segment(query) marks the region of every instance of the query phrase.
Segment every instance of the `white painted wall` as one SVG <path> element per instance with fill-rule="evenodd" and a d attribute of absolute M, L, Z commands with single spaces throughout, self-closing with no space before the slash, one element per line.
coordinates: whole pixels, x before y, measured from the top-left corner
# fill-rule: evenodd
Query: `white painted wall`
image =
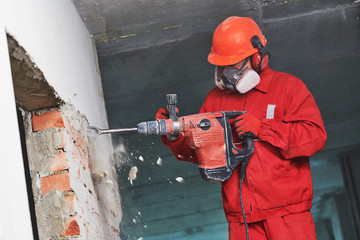
<path fill-rule="evenodd" d="M 76 10 L 71 0 L 0 0 L 1 12 L 6 31 L 18 41 L 19 45 L 23 47 L 31 57 L 33 61 L 43 72 L 46 79 L 64 101 L 72 103 L 81 113 L 85 114 L 91 125 L 95 125 L 101 127 L 107 127 L 107 122 L 105 106 L 102 93 L 101 77 L 97 67 L 96 53 L 94 49 L 92 40 L 86 27 Z"/>
<path fill-rule="evenodd" d="M 1 111 L 0 124 L 0 209 L 0 240 L 14 239 L 15 240 L 22 240 L 33 239 L 32 234 L 30 215 L 27 194 L 22 154 L 15 102 L 8 49 L 5 29 L 0 20 L 0 82 L 1 86 L 0 91 L 0 107 Z"/>
<path fill-rule="evenodd" d="M 29 55 L 43 73 L 46 79 L 64 101 L 72 103 L 89 120 L 90 124 L 102 127 L 108 127 L 100 75 L 97 66 L 96 54 L 93 43 L 83 22 L 70 0 L 0 0 L 0 107 L 1 111 L 0 126 L 0 240 L 14 239 L 15 240 L 32 239 L 32 232 L 26 190 L 25 180 L 18 127 L 8 51 L 7 47 L 6 32 L 13 36 Z"/>

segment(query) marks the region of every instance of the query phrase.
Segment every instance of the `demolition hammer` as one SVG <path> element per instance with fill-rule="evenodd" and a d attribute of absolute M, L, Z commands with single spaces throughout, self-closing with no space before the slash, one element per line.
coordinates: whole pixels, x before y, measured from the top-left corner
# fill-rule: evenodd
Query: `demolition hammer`
<path fill-rule="evenodd" d="M 204 180 L 214 182 L 223 182 L 229 179 L 237 167 L 241 164 L 240 173 L 240 195 L 242 212 L 244 219 L 248 240 L 248 232 L 242 198 L 242 185 L 245 175 L 246 168 L 251 156 L 254 151 L 254 139 L 250 136 L 244 137 L 242 149 L 237 148 L 233 142 L 231 125 L 229 120 L 246 113 L 243 111 L 224 111 L 204 113 L 178 117 L 176 112 L 177 94 L 166 94 L 166 107 L 169 113 L 169 119 L 161 119 L 154 121 L 148 121 L 139 123 L 136 128 L 106 129 L 101 129 L 91 126 L 89 128 L 94 129 L 98 134 L 119 133 L 135 132 L 146 135 L 154 134 L 163 136 L 165 134 L 170 141 L 175 141 L 179 135 L 184 136 L 191 147 L 195 151 L 199 164 L 200 174 Z"/>

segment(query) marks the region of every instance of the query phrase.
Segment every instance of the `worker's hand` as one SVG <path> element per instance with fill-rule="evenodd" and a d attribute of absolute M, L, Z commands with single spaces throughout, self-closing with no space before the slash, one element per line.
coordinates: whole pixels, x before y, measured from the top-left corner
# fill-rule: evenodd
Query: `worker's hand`
<path fill-rule="evenodd" d="M 167 110 L 163 108 L 160 108 L 157 113 L 156 116 L 156 120 L 163 119 L 167 119 L 169 118 L 169 114 Z"/>
<path fill-rule="evenodd" d="M 252 114 L 247 112 L 248 113 L 246 113 L 235 118 L 235 128 L 236 132 L 240 139 L 242 139 L 249 136 L 257 137 L 259 133 L 261 122 L 262 121 Z"/>
<path fill-rule="evenodd" d="M 163 119 L 168 119 L 169 117 L 169 111 L 168 113 L 167 109 L 163 108 L 160 108 L 157 113 L 156 116 L 156 120 Z M 176 110 L 177 115 L 179 114 L 179 110 L 177 107 Z"/>

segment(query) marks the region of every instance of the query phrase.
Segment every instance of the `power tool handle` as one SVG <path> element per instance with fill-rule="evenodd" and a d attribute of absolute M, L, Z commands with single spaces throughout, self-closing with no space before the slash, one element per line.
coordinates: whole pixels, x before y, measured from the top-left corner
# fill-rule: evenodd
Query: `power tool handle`
<path fill-rule="evenodd" d="M 237 158 L 241 158 L 241 163 L 240 161 L 241 166 L 240 179 L 242 181 L 244 177 L 247 166 L 250 160 L 250 158 L 254 151 L 254 137 L 250 136 L 246 136 L 248 137 L 244 137 L 243 142 L 244 147 L 243 152 L 237 154 L 236 156 Z"/>
<path fill-rule="evenodd" d="M 241 150 L 235 146 L 233 139 L 233 134 L 231 120 L 245 113 L 244 111 L 220 111 L 220 112 L 209 113 L 213 115 L 204 115 L 197 118 L 202 119 L 199 123 L 203 122 L 202 129 L 203 131 L 209 130 L 209 133 L 199 132 L 196 137 L 197 142 L 193 141 L 191 145 L 198 148 L 196 153 L 200 163 L 199 167 L 202 178 L 207 181 L 223 182 L 228 180 L 239 165 L 241 165 L 242 180 L 244 177 L 247 165 L 254 150 L 254 138 L 250 135 L 245 137 L 242 142 L 243 147 Z M 210 124 L 209 125 L 205 125 L 207 119 Z M 191 129 L 189 129 L 188 133 L 192 133 Z M 210 151 L 210 156 L 206 151 Z M 219 151 L 214 152 L 215 148 Z M 191 136 L 191 140 L 195 136 Z"/>
<path fill-rule="evenodd" d="M 226 148 L 228 148 L 229 152 L 230 162 L 230 166 L 234 169 L 240 164 L 244 166 L 243 169 L 245 170 L 246 166 L 249 161 L 251 156 L 254 151 L 254 138 L 251 134 L 245 137 L 244 136 L 243 142 L 244 148 L 240 150 L 236 147 L 233 141 L 232 136 L 232 130 L 230 124 L 228 124 L 224 131 L 227 131 Z M 235 118 L 245 113 L 245 112 L 234 111 L 232 112 L 224 112 L 224 113 L 226 117 L 227 121 L 229 121 L 229 119 Z"/>
<path fill-rule="evenodd" d="M 166 109 L 168 110 L 169 114 L 169 119 L 175 120 L 179 119 L 178 118 L 176 111 L 177 99 L 177 94 L 167 94 L 166 97 Z"/>
<path fill-rule="evenodd" d="M 177 94 L 167 94 L 166 97 L 166 109 L 168 110 L 169 114 L 169 119 L 173 120 L 174 121 L 178 121 L 178 116 L 176 111 L 177 99 Z M 175 141 L 177 138 L 177 134 L 168 134 L 167 136 L 168 140 L 173 141 Z"/>

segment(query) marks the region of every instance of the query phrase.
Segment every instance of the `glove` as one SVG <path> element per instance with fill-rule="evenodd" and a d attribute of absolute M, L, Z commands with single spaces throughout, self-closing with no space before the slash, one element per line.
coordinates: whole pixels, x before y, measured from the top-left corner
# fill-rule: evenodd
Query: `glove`
<path fill-rule="evenodd" d="M 168 113 L 167 109 L 163 108 L 160 108 L 157 113 L 156 116 L 156 120 L 163 119 L 168 119 L 169 117 L 169 111 Z M 179 114 L 179 110 L 177 107 L 176 110 L 177 115 Z"/>
<path fill-rule="evenodd" d="M 240 139 L 242 139 L 245 137 L 257 137 L 259 134 L 259 132 L 261 124 L 261 120 L 252 114 L 247 112 L 248 113 L 246 113 L 235 118 L 235 123 L 234 121 L 235 126 L 235 130 Z"/>
<path fill-rule="evenodd" d="M 157 120 L 155 121 L 162 119 L 169 119 L 169 114 L 168 110 L 164 108 L 160 108 L 156 114 L 155 119 Z M 169 141 L 167 138 L 167 136 L 161 136 L 162 142 L 169 147 L 174 145 L 175 141 Z M 179 110 L 177 107 L 176 109 L 176 113 L 178 116 L 179 112 Z M 178 135 L 178 140 L 180 136 L 181 135 Z"/>
<path fill-rule="evenodd" d="M 163 108 L 160 108 L 156 114 L 156 120 L 163 119 L 167 119 L 169 118 L 169 114 L 167 110 Z"/>

